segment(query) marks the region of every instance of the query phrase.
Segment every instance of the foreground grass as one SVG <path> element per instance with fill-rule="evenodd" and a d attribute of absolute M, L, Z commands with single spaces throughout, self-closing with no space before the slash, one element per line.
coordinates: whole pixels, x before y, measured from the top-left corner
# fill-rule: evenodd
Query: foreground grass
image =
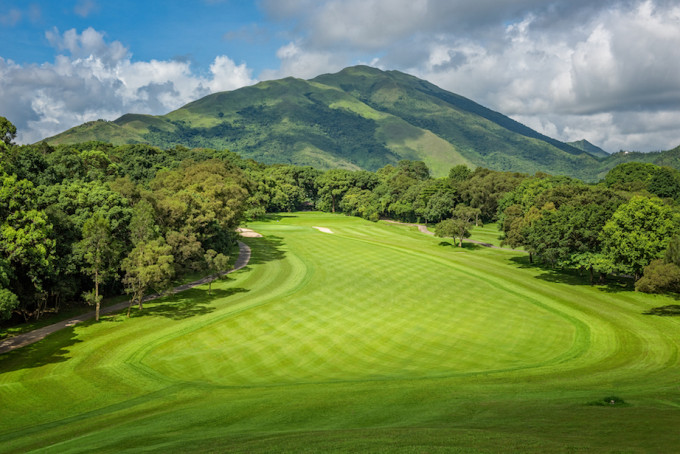
<path fill-rule="evenodd" d="M 679 358 L 680 319 L 642 315 L 652 308 L 677 303 L 671 299 L 622 291 L 617 287 L 591 287 L 574 276 L 554 273 L 530 266 L 521 254 L 466 244 L 462 250 L 406 227 L 318 213 L 284 215 L 249 226 L 266 236 L 248 241 L 254 251 L 250 266 L 213 285 L 213 296 L 202 287 L 153 303 L 129 320 L 119 314 L 64 330 L 36 344 L 0 357 L 0 452 L 23 452 L 38 449 L 48 452 L 194 451 L 279 452 L 513 452 L 672 452 L 677 449 L 677 422 L 680 418 Z M 615 394 L 626 400 L 627 406 L 595 406 L 587 404 Z M 314 226 L 331 228 L 333 234 L 319 232 Z"/>

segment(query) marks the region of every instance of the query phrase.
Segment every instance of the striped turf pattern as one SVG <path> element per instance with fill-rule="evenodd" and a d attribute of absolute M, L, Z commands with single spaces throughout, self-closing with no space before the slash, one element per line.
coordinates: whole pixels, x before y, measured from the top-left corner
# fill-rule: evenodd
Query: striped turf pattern
<path fill-rule="evenodd" d="M 673 303 L 674 299 L 558 282 L 560 276 L 516 261 L 521 254 L 469 245 L 461 250 L 407 227 L 309 212 L 248 226 L 265 235 L 263 239 L 248 239 L 254 253 L 250 266 L 213 285 L 215 295 L 208 296 L 205 288 L 191 290 L 148 305 L 144 313 L 127 320 L 120 315 L 60 332 L 33 346 L 0 357 L 0 447 L 17 452 L 51 445 L 54 452 L 135 449 L 221 450 L 244 438 L 257 441 L 266 434 L 299 433 L 301 442 L 276 441 L 298 453 L 320 429 L 330 430 L 440 427 L 487 431 L 482 439 L 496 439 L 500 431 L 488 428 L 504 421 L 502 441 L 528 451 L 560 450 L 544 424 L 552 418 L 574 418 L 571 441 L 585 428 L 597 427 L 600 417 L 583 403 L 614 393 L 638 403 L 637 410 L 665 421 L 669 416 L 680 417 L 678 350 L 680 326 L 676 318 L 641 315 L 650 308 Z M 647 443 L 664 443 L 665 426 L 657 421 L 641 435 L 622 434 L 621 447 Z M 609 446 L 611 440 L 596 433 L 571 447 Z M 513 429 L 513 411 L 537 422 Z M 246 451 L 275 449 L 264 442 L 241 446 Z M 475 435 L 470 443 L 478 447 L 485 443 Z M 334 233 L 319 232 L 313 226 L 329 227 Z M 470 410 L 477 405 L 491 405 L 486 411 Z M 363 447 L 359 438 L 346 449 Z"/>

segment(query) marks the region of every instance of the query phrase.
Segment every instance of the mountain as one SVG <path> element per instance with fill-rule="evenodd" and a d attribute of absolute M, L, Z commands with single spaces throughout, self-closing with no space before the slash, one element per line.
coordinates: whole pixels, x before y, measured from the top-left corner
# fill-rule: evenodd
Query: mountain
<path fill-rule="evenodd" d="M 586 152 L 593 156 L 601 158 L 605 158 L 609 156 L 609 153 L 608 153 L 599 147 L 596 146 L 584 139 L 573 142 L 566 142 L 571 146 Z"/>
<path fill-rule="evenodd" d="M 365 66 L 354 66 L 333 74 L 325 74 L 310 80 L 291 78 L 267 81 L 232 91 L 212 94 L 162 116 L 127 114 L 112 122 L 102 120 L 81 125 L 46 140 L 49 144 L 74 143 L 89 140 L 100 140 L 116 144 L 146 143 L 165 148 L 177 145 L 226 149 L 265 163 L 286 163 L 314 166 L 321 169 L 336 168 L 375 170 L 403 159 L 423 160 L 435 176 L 444 176 L 453 165 L 462 164 L 528 173 L 543 172 L 569 175 L 592 181 L 598 179 L 602 166 L 601 158 L 593 156 L 594 145 L 564 143 L 541 134 L 501 114 L 418 78 L 396 71 L 385 71 Z"/>

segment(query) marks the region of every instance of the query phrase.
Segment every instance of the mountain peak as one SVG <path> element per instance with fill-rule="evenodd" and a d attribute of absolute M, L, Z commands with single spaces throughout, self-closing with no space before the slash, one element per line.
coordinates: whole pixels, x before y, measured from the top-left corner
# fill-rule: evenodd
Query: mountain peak
<path fill-rule="evenodd" d="M 261 82 L 253 86 L 209 95 L 165 115 L 153 116 L 127 114 L 97 131 L 96 138 L 117 144 L 142 142 L 161 147 L 175 146 L 225 148 L 264 163 L 287 163 L 327 168 L 335 167 L 374 170 L 403 159 L 424 161 L 436 177 L 446 175 L 452 166 L 460 164 L 531 173 L 539 171 L 555 174 L 566 174 L 594 180 L 597 160 L 583 150 L 543 135 L 503 115 L 462 96 L 444 90 L 429 82 L 398 71 L 386 71 L 366 65 L 358 65 L 308 80 L 290 78 Z M 74 142 L 86 136 L 91 127 L 83 125 L 46 140 L 53 144 Z"/>
<path fill-rule="evenodd" d="M 600 158 L 609 156 L 609 154 L 598 146 L 594 145 L 585 139 L 581 139 L 581 140 L 573 142 L 568 142 L 568 144 L 593 156 Z"/>

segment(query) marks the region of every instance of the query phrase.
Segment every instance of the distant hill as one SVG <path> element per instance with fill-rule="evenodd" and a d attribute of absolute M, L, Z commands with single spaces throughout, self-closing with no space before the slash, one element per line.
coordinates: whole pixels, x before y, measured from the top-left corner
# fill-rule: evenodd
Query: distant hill
<path fill-rule="evenodd" d="M 112 122 L 100 121 L 83 124 L 46 140 L 51 144 L 74 143 L 89 140 L 101 140 L 116 144 L 146 143 L 165 148 L 177 145 L 226 149 L 265 163 L 286 163 L 314 166 L 321 169 L 336 168 L 375 170 L 403 159 L 424 161 L 435 176 L 444 176 L 453 165 L 462 164 L 528 173 L 543 172 L 569 175 L 592 181 L 597 179 L 606 165 L 597 153 L 598 148 L 584 141 L 568 144 L 543 135 L 501 114 L 418 78 L 396 71 L 383 71 L 367 66 L 354 66 L 333 74 L 325 74 L 310 80 L 288 78 L 263 82 L 232 91 L 212 94 L 162 116 L 127 114 Z"/>
<path fill-rule="evenodd" d="M 609 153 L 608 153 L 599 147 L 596 146 L 584 139 L 573 142 L 566 142 L 571 146 L 586 152 L 596 157 L 605 158 L 609 156 Z"/>

